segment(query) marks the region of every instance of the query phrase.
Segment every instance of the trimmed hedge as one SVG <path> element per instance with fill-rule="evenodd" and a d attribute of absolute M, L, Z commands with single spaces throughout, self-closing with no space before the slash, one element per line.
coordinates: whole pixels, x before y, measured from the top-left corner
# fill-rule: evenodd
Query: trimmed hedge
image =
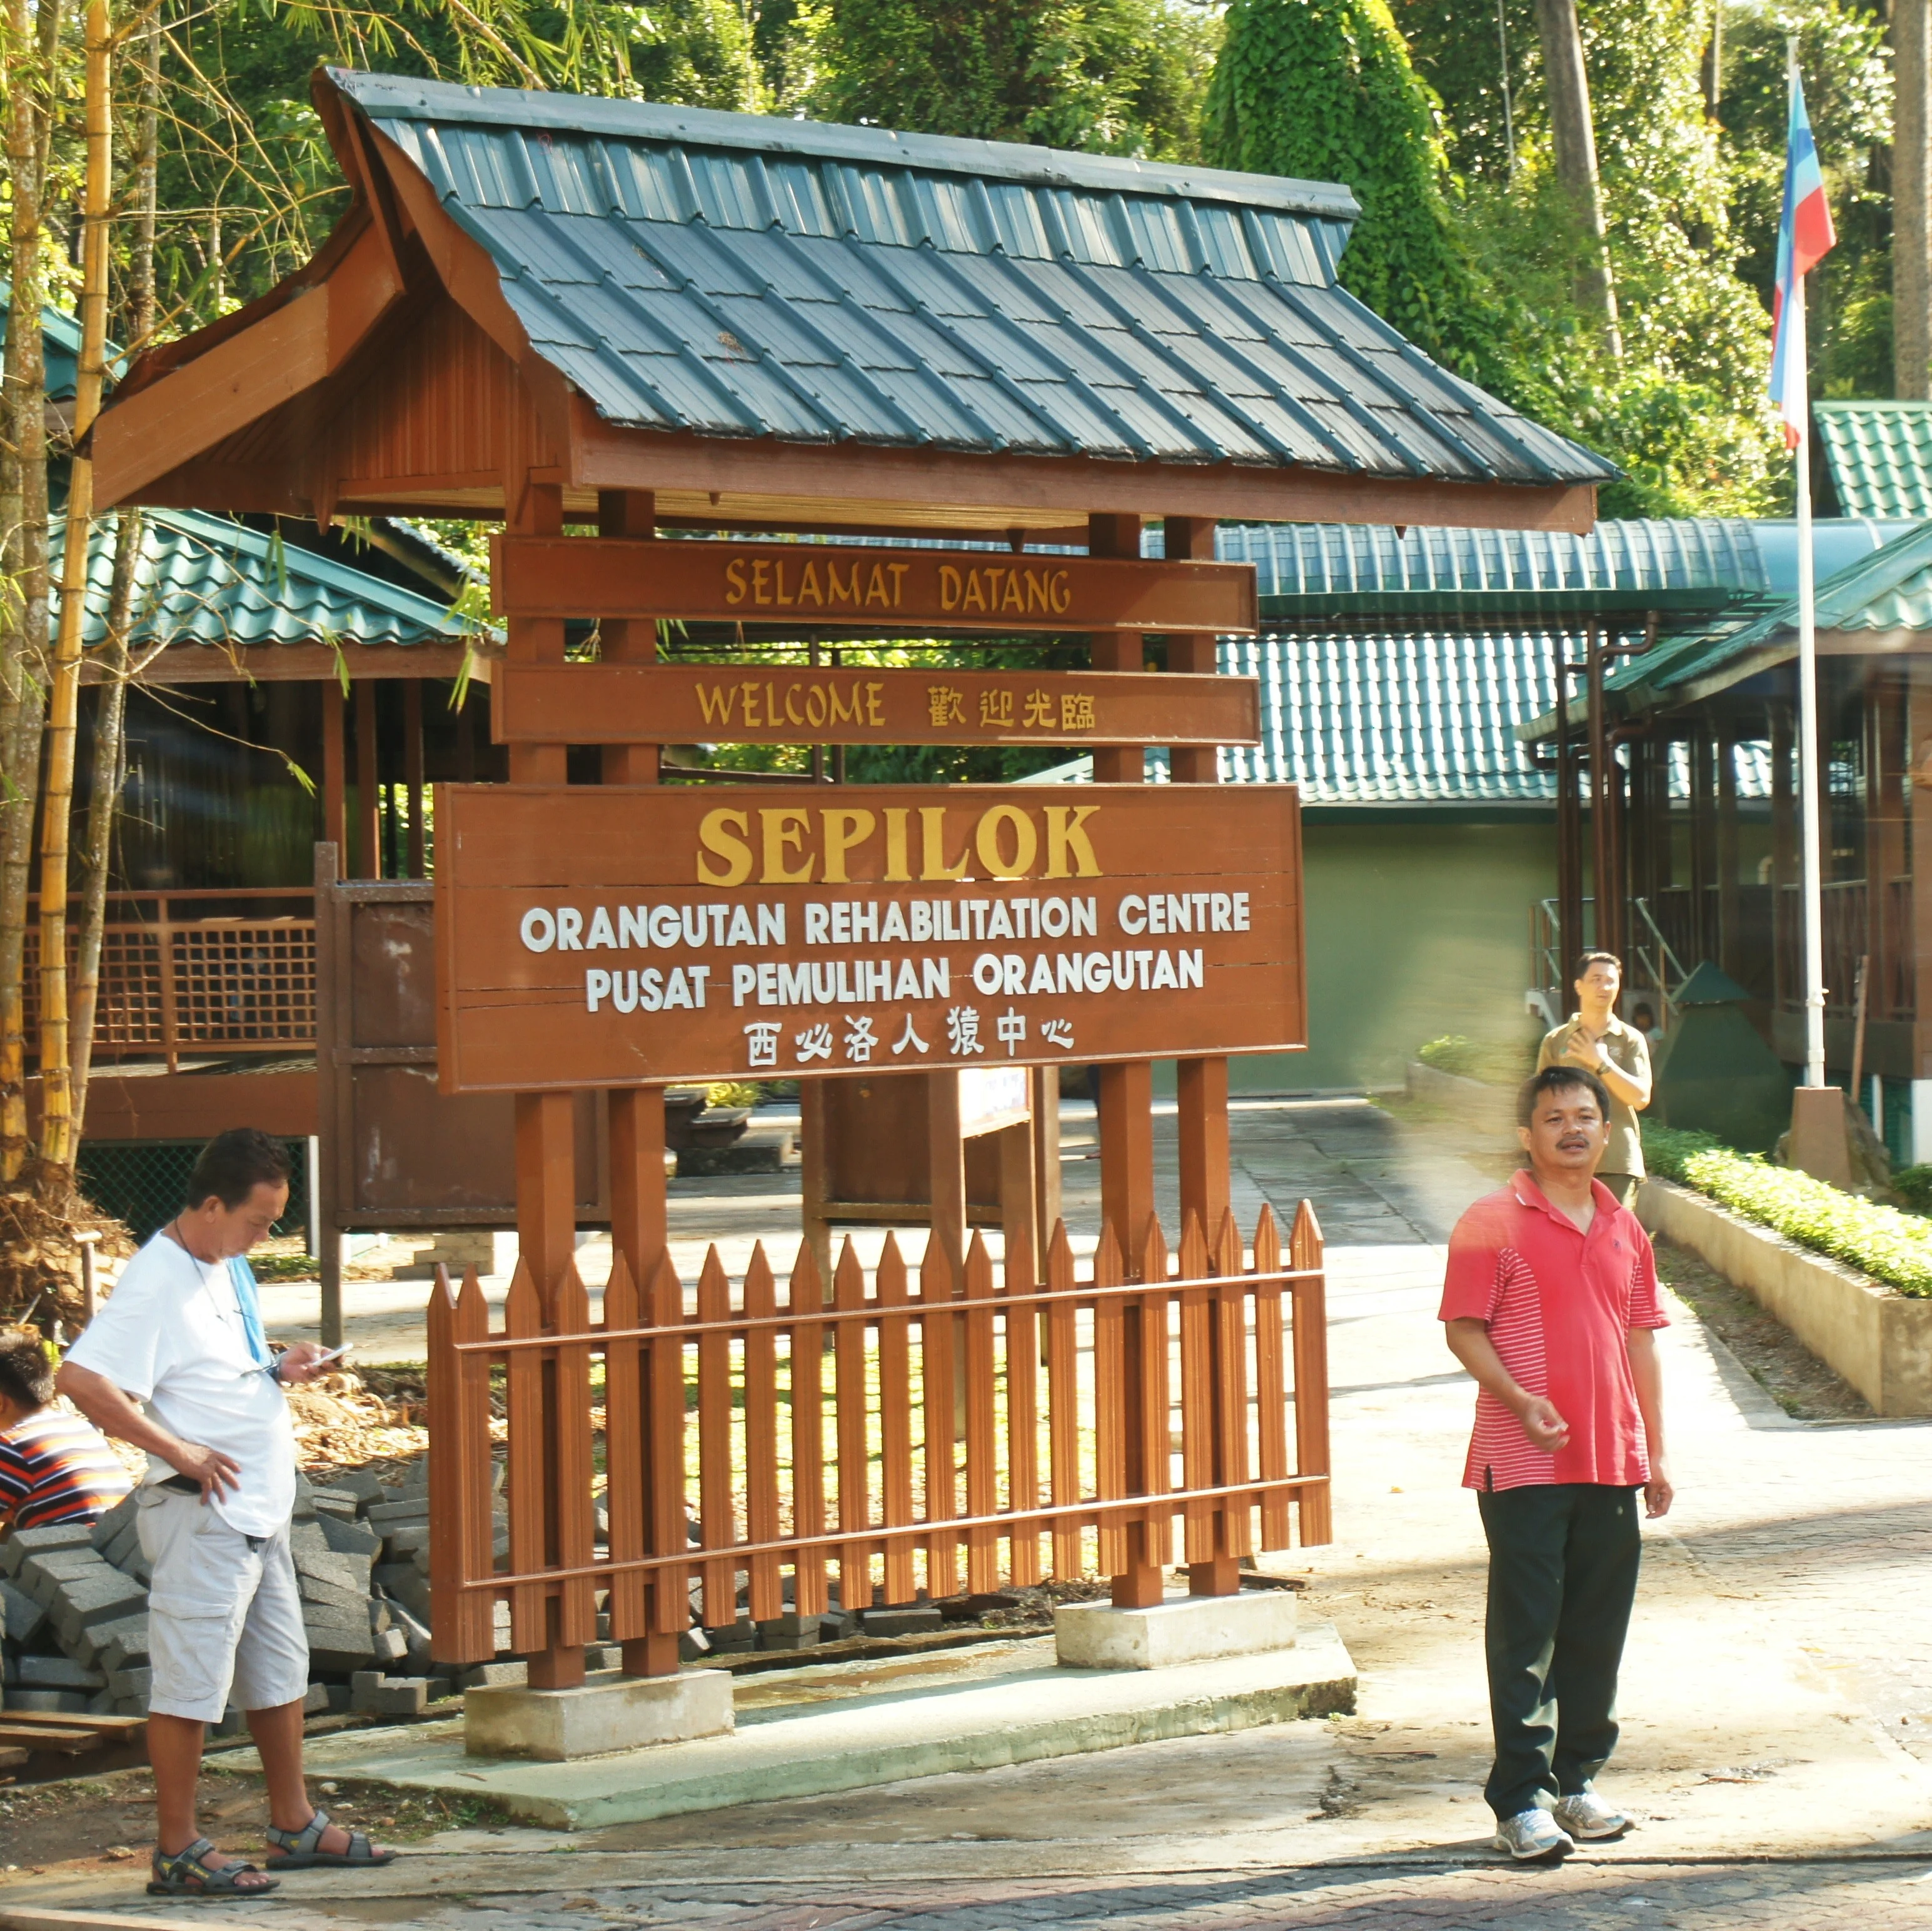
<path fill-rule="evenodd" d="M 1798 1244 L 1843 1262 L 1910 1298 L 1932 1298 L 1932 1231 L 1920 1217 L 1853 1196 L 1802 1173 L 1769 1165 L 1761 1155 L 1740 1154 L 1703 1135 L 1644 1125 L 1642 1131 L 1646 1163 L 1654 1173 L 1678 1182 Z"/>

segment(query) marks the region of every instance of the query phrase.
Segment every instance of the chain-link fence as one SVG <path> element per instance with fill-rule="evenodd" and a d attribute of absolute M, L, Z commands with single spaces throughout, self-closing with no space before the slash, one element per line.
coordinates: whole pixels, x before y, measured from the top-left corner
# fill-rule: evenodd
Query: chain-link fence
<path fill-rule="evenodd" d="M 182 1209 L 188 1177 L 206 1142 L 195 1141 L 84 1141 L 77 1161 L 77 1174 L 82 1191 L 97 1206 L 125 1221 L 137 1240 L 143 1242 Z M 278 1235 L 306 1233 L 309 1222 L 309 1184 L 306 1140 L 298 1137 L 285 1142 L 292 1170 L 290 1199 L 284 1214 L 273 1230 Z"/>

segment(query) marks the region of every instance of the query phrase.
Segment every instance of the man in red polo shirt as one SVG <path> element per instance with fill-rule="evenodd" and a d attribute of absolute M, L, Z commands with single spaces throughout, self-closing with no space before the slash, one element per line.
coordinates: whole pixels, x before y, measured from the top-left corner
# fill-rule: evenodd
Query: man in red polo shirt
<path fill-rule="evenodd" d="M 1610 1098 L 1599 1079 L 1577 1065 L 1557 1063 L 1526 1082 L 1519 1102 L 1520 1137 L 1528 1161 L 1505 1188 L 1472 1206 L 1452 1232 L 1441 1314 L 1450 1350 L 1478 1383 L 1476 1419 L 1463 1481 L 1475 1490 L 1491 1557 L 1485 1635 L 1496 1758 L 1484 1794 L 1498 1819 L 1496 1846 L 1520 1860 L 1561 1857 L 1585 1839 L 1620 1836 L 1630 1822 L 1591 1787 L 1616 1744 L 1615 1691 L 1640 1561 L 1637 1492 L 1652 1518 L 1666 1513 L 1673 1494 L 1664 1462 L 1660 1376 L 1652 1331 L 1662 1326 L 1652 1246 L 1634 1214 L 1592 1176 L 1609 1142 Z"/>

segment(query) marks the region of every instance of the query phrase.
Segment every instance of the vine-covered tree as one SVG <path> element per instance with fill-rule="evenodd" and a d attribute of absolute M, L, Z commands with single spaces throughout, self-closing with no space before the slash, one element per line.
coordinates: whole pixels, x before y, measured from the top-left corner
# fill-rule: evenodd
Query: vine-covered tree
<path fill-rule="evenodd" d="M 1384 0 L 1235 0 L 1228 10 L 1225 42 L 1208 95 L 1203 139 L 1207 159 L 1221 167 L 1347 185 L 1363 209 L 1340 266 L 1342 283 L 1384 318 L 1448 365 L 1492 386 L 1503 376 L 1493 357 L 1494 325 L 1455 228 L 1435 101 L 1417 74 Z"/>

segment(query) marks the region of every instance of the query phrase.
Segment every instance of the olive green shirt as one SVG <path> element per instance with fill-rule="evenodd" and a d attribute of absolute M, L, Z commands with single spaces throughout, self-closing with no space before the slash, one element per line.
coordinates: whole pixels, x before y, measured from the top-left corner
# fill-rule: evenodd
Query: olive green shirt
<path fill-rule="evenodd" d="M 1600 1164 L 1599 1175 L 1625 1174 L 1641 1178 L 1646 1174 L 1640 1130 L 1636 1113 L 1613 1092 L 1610 1095 L 1610 1134 L 1607 1148 Z M 1600 1043 L 1611 1063 L 1627 1077 L 1648 1083 L 1650 1075 L 1648 1049 L 1642 1033 L 1612 1015 Z M 1564 1024 L 1546 1033 L 1539 1049 L 1537 1071 L 1558 1063 L 1574 1064 L 1564 1058 L 1569 1040 L 1581 1023 L 1580 1016 L 1574 1014 Z"/>

